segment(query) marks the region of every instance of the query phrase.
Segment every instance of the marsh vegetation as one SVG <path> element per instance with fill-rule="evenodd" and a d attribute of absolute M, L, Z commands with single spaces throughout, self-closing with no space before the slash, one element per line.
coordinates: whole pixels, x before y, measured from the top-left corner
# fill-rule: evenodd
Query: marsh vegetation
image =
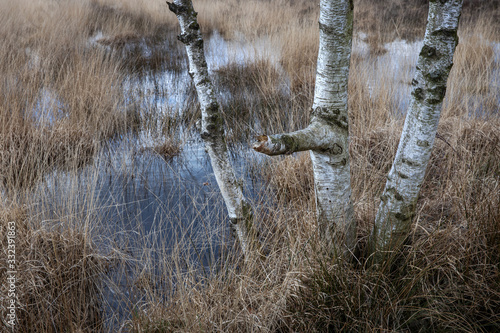
<path fill-rule="evenodd" d="M 259 156 L 247 147 L 256 134 L 289 132 L 307 126 L 313 97 L 318 35 L 318 6 L 313 0 L 194 1 L 205 42 L 211 74 L 217 86 L 233 160 L 254 207 L 258 230 L 267 258 L 242 261 L 239 248 L 227 227 L 227 216 L 196 127 L 200 115 L 182 44 L 177 41 L 177 20 L 162 1 L 102 0 L 20 0 L 0 2 L 0 243 L 5 250 L 7 222 L 16 222 L 17 302 L 17 325 L 20 331 L 49 332 L 90 332 L 99 331 L 166 332 L 419 331 L 493 332 L 500 330 L 500 13 L 498 1 L 465 0 L 457 48 L 434 149 L 422 189 L 410 240 L 394 257 L 395 264 L 376 271 L 366 264 L 366 242 L 399 139 L 409 96 L 409 87 L 424 31 L 427 1 L 355 1 L 354 41 L 349 84 L 350 144 L 353 199 L 359 227 L 357 265 L 324 258 L 317 249 L 313 181 L 309 154 L 301 153 L 273 159 Z M 3 251 L 0 257 L 0 301 L 6 299 L 4 283 L 8 266 Z M 0 302 L 2 317 L 6 305 Z"/>

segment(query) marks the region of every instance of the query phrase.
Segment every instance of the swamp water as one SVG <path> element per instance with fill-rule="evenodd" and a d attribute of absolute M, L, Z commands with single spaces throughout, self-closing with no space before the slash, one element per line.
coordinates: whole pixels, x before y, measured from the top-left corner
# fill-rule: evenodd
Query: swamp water
<path fill-rule="evenodd" d="M 198 133 L 183 129 L 182 121 L 183 113 L 196 111 L 191 81 L 185 65 L 180 68 L 145 71 L 139 74 L 131 73 L 123 84 L 125 109 L 132 107 L 137 110 L 141 125 L 138 130 L 107 142 L 89 165 L 75 171 L 56 170 L 46 176 L 34 191 L 40 198 L 40 204 L 32 209 L 40 220 L 49 227 L 70 221 L 82 227 L 110 263 L 109 271 L 103 279 L 106 326 L 115 329 L 148 301 L 146 291 L 149 287 L 159 291 L 154 294 L 168 296 L 167 292 L 181 278 L 177 275 L 164 276 L 167 270 L 179 270 L 169 258 L 184 258 L 195 266 L 180 267 L 181 271 L 197 270 L 207 275 L 233 238 L 229 229 L 229 220 L 203 143 Z M 254 45 L 239 42 L 229 43 L 215 32 L 206 44 L 208 64 L 212 70 L 234 63 L 243 64 L 261 57 L 269 57 L 270 46 L 265 39 Z M 234 144 L 230 153 L 233 165 L 245 184 L 245 195 L 255 201 L 264 184 L 252 176 L 252 167 L 265 158 L 242 144 Z M 64 107 L 56 93 L 47 88 L 41 92 L 34 114 L 41 126 L 51 127 L 56 120 L 65 116 Z M 163 156 L 154 149 L 169 140 L 182 148 L 176 156 Z M 153 53 L 146 44 L 139 41 L 133 48 L 120 50 L 124 53 L 140 51 L 146 59 Z M 111 47 L 99 45 L 99 39 L 104 37 L 99 34 L 89 40 L 89 47 L 104 47 L 115 53 Z M 180 128 L 171 130 L 170 121 Z M 220 96 L 227 96 L 227 92 L 220 92 Z"/>
<path fill-rule="evenodd" d="M 162 294 L 161 289 L 170 290 L 179 276 L 164 276 L 169 268 L 168 258 L 172 255 L 193 258 L 200 264 L 196 269 L 210 271 L 224 251 L 224 246 L 231 237 L 225 208 L 199 134 L 180 129 L 174 131 L 177 141 L 182 143 L 182 149 L 178 155 L 166 159 L 152 150 L 165 141 L 164 129 L 165 123 L 195 109 L 196 99 L 193 95 L 193 88 L 185 63 L 180 68 L 155 70 L 140 76 L 130 75 L 124 85 L 125 100 L 139 110 L 142 122 L 148 124 L 135 133 L 108 142 L 92 163 L 73 174 L 63 171 L 55 171 L 46 177 L 39 190 L 48 206 L 39 210 L 47 212 L 43 219 L 64 221 L 68 215 L 82 216 L 83 224 L 88 223 L 89 234 L 107 257 L 117 258 L 118 264 L 110 269 L 105 289 L 106 317 L 109 326 L 114 327 L 126 319 L 147 300 L 145 284 Z M 404 116 L 410 96 L 410 84 L 422 42 L 396 41 L 385 45 L 386 53 L 377 57 L 370 57 L 368 47 L 360 36 L 353 42 L 353 53 L 364 59 L 360 64 L 362 70 L 368 73 L 367 84 L 370 95 L 376 96 L 381 85 L 389 86 L 394 109 Z M 270 59 L 280 73 L 284 74 L 279 65 L 279 53 L 266 38 L 253 43 L 241 41 L 227 42 L 216 32 L 206 41 L 206 51 L 209 68 L 213 71 L 233 63 L 244 65 L 259 59 Z M 242 144 L 231 150 L 234 165 L 245 184 L 246 195 L 257 204 L 265 185 L 253 176 L 252 169 L 267 158 L 249 149 L 247 144 Z M 58 99 L 52 91 L 44 91 L 37 113 L 49 124 L 56 115 L 44 111 Z M 153 53 L 143 41 L 134 46 L 147 58 Z M 97 34 L 88 42 L 95 47 L 111 47 L 99 45 L 101 35 Z M 222 100 L 232 98 L 227 92 L 221 91 L 219 95 Z M 498 75 L 493 75 L 494 84 L 498 84 Z M 174 43 L 170 40 L 166 47 Z"/>

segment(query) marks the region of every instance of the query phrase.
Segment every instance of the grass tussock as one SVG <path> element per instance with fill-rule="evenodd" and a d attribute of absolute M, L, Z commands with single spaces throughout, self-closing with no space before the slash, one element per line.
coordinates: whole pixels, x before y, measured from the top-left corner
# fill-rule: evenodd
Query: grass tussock
<path fill-rule="evenodd" d="M 2 206 L 0 210 L 0 229 L 2 235 L 6 235 L 9 222 L 15 222 L 15 241 L 16 273 L 15 287 L 16 299 L 16 327 L 19 331 L 54 332 L 69 331 L 92 332 L 101 329 L 103 324 L 101 308 L 101 286 L 100 277 L 105 268 L 105 263 L 97 256 L 92 242 L 82 230 L 77 230 L 67 226 L 50 229 L 33 223 L 27 213 L 27 209 L 15 204 L 8 206 Z M 8 269 L 7 258 L 7 239 L 2 236 L 1 245 L 4 253 L 0 262 L 0 278 L 6 282 Z M 2 289 L 2 299 L 6 299 L 7 291 Z M 6 313 L 4 308 L 6 302 L 2 306 L 2 313 Z M 2 329 L 9 330 L 4 325 Z"/>
<path fill-rule="evenodd" d="M 179 144 L 175 142 L 169 141 L 166 142 L 153 148 L 154 151 L 165 159 L 168 160 L 179 154 L 181 152 L 181 148 Z"/>
<path fill-rule="evenodd" d="M 283 76 L 275 64 L 265 59 L 261 59 L 242 65 L 233 63 L 218 69 L 216 73 L 215 82 L 219 90 L 231 97 L 223 99 L 221 105 L 223 114 L 230 133 L 229 140 L 241 140 L 242 136 L 254 135 L 260 131 L 271 131 L 276 132 L 289 130 L 301 124 L 305 126 L 308 116 L 299 111 L 304 107 L 305 100 L 290 100 L 290 93 Z M 290 118 L 284 119 L 278 110 L 289 111 Z"/>
<path fill-rule="evenodd" d="M 278 201 L 284 203 L 295 205 L 298 207 L 303 206 L 305 202 L 314 201 L 314 181 L 309 153 L 305 152 L 297 155 L 297 157 L 293 156 L 286 157 L 278 161 L 274 166 L 266 170 L 265 177 Z"/>
<path fill-rule="evenodd" d="M 151 151 L 161 156 L 164 160 L 168 161 L 181 153 L 182 149 L 181 143 L 173 139 L 168 139 L 165 141 L 157 144 L 152 147 L 145 148 L 141 148 L 141 152 Z"/>
<path fill-rule="evenodd" d="M 56 167 L 67 168 L 76 168 L 90 162 L 96 150 L 97 143 L 89 133 L 82 129 L 60 125 L 50 129 L 41 128 L 22 120 L 11 120 L 4 125 L 0 142 L 0 165 L 2 172 L 0 179 L 4 187 L 12 192 L 16 189 L 26 189 L 31 187 L 46 174 Z"/>
<path fill-rule="evenodd" d="M 497 253 L 488 248 L 480 234 L 492 226 L 465 231 L 451 224 L 447 224 L 438 231 L 428 233 L 418 229 L 411 235 L 413 243 L 397 255 L 396 264 L 378 271 L 367 268 L 355 269 L 346 264 L 327 265 L 323 262 L 318 263 L 316 267 L 304 281 L 299 292 L 293 296 L 290 308 L 295 311 L 292 317 L 293 327 L 299 330 L 326 331 L 424 331 L 485 332 L 498 330 L 498 314 L 495 309 L 499 304 Z"/>

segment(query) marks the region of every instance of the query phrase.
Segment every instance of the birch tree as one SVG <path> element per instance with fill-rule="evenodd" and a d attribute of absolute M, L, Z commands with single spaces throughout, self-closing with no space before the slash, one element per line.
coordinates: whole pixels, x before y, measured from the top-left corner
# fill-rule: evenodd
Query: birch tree
<path fill-rule="evenodd" d="M 220 111 L 220 106 L 216 99 L 214 87 L 209 75 L 203 47 L 203 41 L 199 25 L 196 18 L 197 14 L 194 10 L 190 0 L 176 0 L 172 3 L 167 3 L 170 10 L 177 16 L 181 29 L 181 33 L 178 38 L 186 47 L 189 63 L 189 72 L 195 84 L 202 114 L 201 135 L 208 153 L 218 186 L 222 194 L 228 213 L 231 225 L 236 234 L 246 258 L 257 244 L 256 235 L 252 224 L 253 220 L 252 208 L 244 196 L 242 189 L 242 183 L 236 178 L 234 169 L 232 167 L 224 137 L 223 121 Z"/>
<path fill-rule="evenodd" d="M 412 81 L 412 95 L 404 126 L 395 158 L 387 179 L 376 218 L 371 242 L 375 253 L 375 262 L 380 263 L 386 256 L 387 252 L 397 249 L 405 240 L 409 233 L 420 189 L 423 182 L 437 130 L 448 77 L 453 64 L 453 55 L 458 42 L 457 32 L 462 5 L 462 0 L 431 0 L 429 6 L 428 20 L 422 49 L 418 58 L 415 77 Z"/>
<path fill-rule="evenodd" d="M 331 250 L 338 250 L 343 253 L 353 250 L 356 239 L 356 224 L 353 217 L 353 205 L 351 201 L 351 182 L 349 156 L 348 86 L 348 81 L 352 40 L 353 18 L 353 0 L 320 0 L 319 34 L 319 51 L 317 61 L 316 80 L 311 122 L 307 128 L 292 133 L 260 136 L 253 147 L 256 151 L 269 155 L 287 154 L 310 149 L 314 175 L 318 227 L 322 238 Z"/>

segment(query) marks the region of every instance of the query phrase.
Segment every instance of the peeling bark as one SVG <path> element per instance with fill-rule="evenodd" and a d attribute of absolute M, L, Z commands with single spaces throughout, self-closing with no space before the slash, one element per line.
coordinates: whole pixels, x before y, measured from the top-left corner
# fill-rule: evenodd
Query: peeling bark
<path fill-rule="evenodd" d="M 202 115 L 202 121 L 201 136 L 204 140 L 215 176 L 225 202 L 230 220 L 246 258 L 259 245 L 252 225 L 253 221 L 252 208 L 243 195 L 241 182 L 239 182 L 231 165 L 224 137 L 223 121 L 220 112 L 220 107 L 215 97 L 214 88 L 209 76 L 203 46 L 203 41 L 199 25 L 196 18 L 197 14 L 194 10 L 191 0 L 176 0 L 172 3 L 168 3 L 169 9 L 177 16 L 181 29 L 181 33 L 178 38 L 181 42 L 185 44 L 189 61 L 189 72 L 194 82 L 200 103 Z"/>
<path fill-rule="evenodd" d="M 312 117 L 310 125 L 305 129 L 290 133 L 258 137 L 258 142 L 253 145 L 254 150 L 270 155 L 288 154 L 299 151 L 310 150 L 313 164 L 319 230 L 330 251 L 351 252 L 354 248 L 356 237 L 356 226 L 353 216 L 353 206 L 351 200 L 351 186 L 349 154 L 347 91 L 352 40 L 353 10 L 353 2 L 348 0 L 321 0 L 320 5 L 320 17 L 319 21 L 320 39 Z"/>
<path fill-rule="evenodd" d="M 409 233 L 419 192 L 422 184 L 434 142 L 446 89 L 448 76 L 453 64 L 453 55 L 458 42 L 457 31 L 462 5 L 462 0 L 430 0 L 428 19 L 424 41 L 424 45 L 419 55 L 415 77 L 412 82 L 412 97 L 395 159 L 387 178 L 387 182 L 381 197 L 381 201 L 376 218 L 371 243 L 375 254 L 374 261 L 380 264 L 388 252 L 397 250 L 406 239 Z"/>

